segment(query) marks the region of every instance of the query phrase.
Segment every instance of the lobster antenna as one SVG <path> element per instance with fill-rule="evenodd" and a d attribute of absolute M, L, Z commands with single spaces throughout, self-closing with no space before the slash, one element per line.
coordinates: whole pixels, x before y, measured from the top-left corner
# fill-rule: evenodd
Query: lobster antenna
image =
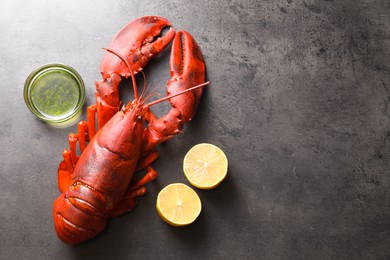
<path fill-rule="evenodd" d="M 210 84 L 210 82 L 206 82 L 204 83 L 203 83 L 185 90 L 179 92 L 175 94 L 167 96 L 157 100 L 151 102 L 145 105 L 146 108 L 150 108 L 149 107 L 164 101 L 180 95 L 193 90 L 197 89 L 201 87 L 203 87 L 209 84 Z"/>
<path fill-rule="evenodd" d="M 117 56 L 124 61 L 127 66 L 131 76 L 133 88 L 134 94 L 135 99 L 138 99 L 138 91 L 137 87 L 136 82 L 133 71 L 132 70 L 129 63 L 128 62 L 123 56 L 115 51 L 108 48 L 101 48 Z"/>
<path fill-rule="evenodd" d="M 153 88 L 149 94 L 147 94 L 152 84 L 146 85 L 146 80 L 145 73 L 143 71 L 139 71 L 143 74 L 144 80 L 144 88 L 139 99 L 140 99 L 141 102 L 144 103 L 152 96 L 156 94 L 154 93 L 157 86 L 153 87 Z M 146 95 L 146 99 L 145 97 Z"/>
<path fill-rule="evenodd" d="M 142 100 L 143 104 L 144 103 L 150 99 L 151 97 L 156 96 L 161 96 L 156 90 L 158 86 L 157 84 L 156 86 L 154 86 L 147 96 L 143 99 Z"/>
<path fill-rule="evenodd" d="M 149 99 L 152 97 L 157 95 L 157 96 L 159 95 L 157 91 L 156 92 L 156 87 L 158 86 L 155 86 L 149 93 L 142 101 L 144 103 Z"/>
<path fill-rule="evenodd" d="M 144 84 L 143 89 L 141 93 L 140 100 L 142 100 L 145 95 L 146 91 L 147 91 L 148 87 L 146 84 L 146 77 L 144 72 L 143 71 L 139 71 L 142 73 L 143 77 Z"/>

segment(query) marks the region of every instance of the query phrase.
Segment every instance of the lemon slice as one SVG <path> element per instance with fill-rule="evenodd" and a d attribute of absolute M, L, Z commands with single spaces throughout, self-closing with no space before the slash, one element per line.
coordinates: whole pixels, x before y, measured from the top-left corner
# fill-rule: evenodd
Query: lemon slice
<path fill-rule="evenodd" d="M 183 168 L 184 174 L 190 183 L 194 186 L 201 189 L 210 189 L 214 188 L 220 184 L 225 178 L 227 174 L 228 165 L 228 161 L 226 156 L 222 150 L 216 146 L 211 144 L 206 143 L 202 143 L 195 146 L 189 150 L 184 159 L 183 164 Z"/>
<path fill-rule="evenodd" d="M 157 197 L 156 208 L 159 215 L 165 222 L 171 225 L 176 226 L 183 226 L 191 224 L 199 215 L 201 211 L 201 203 L 200 199 L 194 190 L 184 184 L 180 183 L 175 183 L 167 186 L 160 191 Z"/>

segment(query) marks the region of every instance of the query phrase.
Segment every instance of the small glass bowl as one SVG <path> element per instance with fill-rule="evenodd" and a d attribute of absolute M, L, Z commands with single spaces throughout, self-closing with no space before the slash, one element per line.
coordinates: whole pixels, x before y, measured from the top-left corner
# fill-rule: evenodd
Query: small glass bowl
<path fill-rule="evenodd" d="M 55 124 L 64 123 L 70 121 L 81 114 L 82 107 L 85 101 L 85 86 L 81 77 L 75 69 L 67 65 L 59 63 L 50 63 L 41 66 L 33 71 L 31 73 L 26 80 L 24 87 L 24 99 L 27 106 L 32 113 L 41 120 L 50 124 Z"/>

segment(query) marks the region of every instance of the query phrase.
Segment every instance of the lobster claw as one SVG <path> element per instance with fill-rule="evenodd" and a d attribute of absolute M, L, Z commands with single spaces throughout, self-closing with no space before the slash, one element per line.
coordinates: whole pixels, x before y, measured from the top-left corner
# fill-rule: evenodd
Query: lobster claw
<path fill-rule="evenodd" d="M 173 41 L 170 60 L 170 78 L 167 84 L 167 95 L 173 95 L 190 88 L 201 84 L 205 82 L 205 66 L 201 50 L 191 35 L 184 31 L 178 31 Z M 172 106 L 171 110 L 163 116 L 150 123 L 144 134 L 145 144 L 143 150 L 148 151 L 158 144 L 171 138 L 175 135 L 182 132 L 183 125 L 192 119 L 196 113 L 203 90 L 203 88 L 199 88 L 169 99 Z"/>
<path fill-rule="evenodd" d="M 175 94 L 181 91 L 205 82 L 205 66 L 202 54 L 199 47 L 191 35 L 185 31 L 178 31 L 172 45 L 172 48 L 170 60 L 170 79 L 167 86 L 167 95 Z M 172 107 L 179 109 L 181 113 L 181 120 L 185 123 L 191 120 L 196 113 L 203 90 L 203 87 L 170 99 Z"/>
<path fill-rule="evenodd" d="M 119 31 L 108 46 L 107 49 L 113 50 L 122 57 L 125 57 L 130 66 L 130 67 L 134 74 L 143 69 L 151 58 L 159 53 L 170 43 L 174 36 L 175 32 L 169 21 L 164 18 L 156 16 L 145 16 L 130 22 Z M 111 74 L 116 74 L 127 78 L 131 75 L 127 66 L 118 55 L 115 55 L 110 52 L 106 52 L 101 63 L 100 70 L 104 78 L 109 78 Z M 162 36 L 162 30 L 167 27 L 171 28 Z"/>
<path fill-rule="evenodd" d="M 105 53 L 100 68 L 103 79 L 95 83 L 96 85 L 96 107 L 98 118 L 98 127 L 99 129 L 119 110 L 120 106 L 119 85 L 122 77 L 128 78 L 131 74 L 129 66 L 134 75 L 144 68 L 152 57 L 160 53 L 172 40 L 175 34 L 174 28 L 170 27 L 170 22 L 162 17 L 154 16 L 146 16 L 137 19 L 129 23 L 118 32 L 106 49 L 111 50 Z M 167 27 L 171 28 L 163 35 L 162 30 Z M 110 51 L 116 52 L 114 54 Z"/>

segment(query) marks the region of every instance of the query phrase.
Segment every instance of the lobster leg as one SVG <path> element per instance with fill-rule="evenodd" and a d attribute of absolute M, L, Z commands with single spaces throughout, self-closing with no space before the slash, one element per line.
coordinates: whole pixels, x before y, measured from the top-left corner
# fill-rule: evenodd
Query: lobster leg
<path fill-rule="evenodd" d="M 143 178 L 142 178 L 134 184 L 130 186 L 129 190 L 131 191 L 135 191 L 139 189 L 149 182 L 157 178 L 157 173 L 151 166 L 147 166 L 146 168 L 147 172 L 144 176 Z"/>
<path fill-rule="evenodd" d="M 87 112 L 87 117 L 88 121 L 87 126 L 88 124 L 88 140 L 90 140 L 95 136 L 96 132 L 96 122 L 95 118 L 97 111 L 97 107 L 96 105 L 92 105 L 88 107 Z"/>
<path fill-rule="evenodd" d="M 72 165 L 72 169 L 77 163 L 78 159 L 78 157 L 76 153 L 77 147 L 78 135 L 74 134 L 75 133 L 70 133 L 68 137 L 68 139 L 70 150 L 69 149 L 70 155 Z M 67 156 L 66 158 L 68 158 Z"/>
<path fill-rule="evenodd" d="M 134 198 L 131 199 L 123 200 L 119 202 L 116 206 L 110 213 L 109 217 L 116 217 L 121 215 L 132 210 L 136 207 L 136 199 Z"/>
<path fill-rule="evenodd" d="M 137 172 L 141 170 L 146 168 L 148 166 L 159 157 L 158 152 L 156 150 L 152 150 L 145 156 L 140 159 L 135 170 L 135 172 Z"/>
<path fill-rule="evenodd" d="M 149 165 L 158 158 L 158 152 L 154 150 L 150 152 L 139 161 L 136 168 L 136 172 L 143 169 L 148 170 L 144 177 L 137 181 L 129 187 L 126 193 L 122 199 L 110 213 L 110 217 L 115 217 L 121 215 L 134 209 L 136 205 L 136 198 L 145 194 L 146 190 L 144 186 L 149 182 L 157 178 L 157 172 Z"/>
<path fill-rule="evenodd" d="M 71 175 L 73 171 L 71 172 L 69 171 L 65 161 L 62 161 L 59 166 L 58 171 L 58 186 L 61 193 L 64 193 L 70 185 L 71 183 Z"/>
<path fill-rule="evenodd" d="M 157 177 L 157 172 L 150 166 L 146 166 L 147 172 L 144 177 L 129 188 L 127 193 L 124 196 L 121 201 L 119 201 L 115 208 L 110 212 L 110 217 L 115 217 L 121 215 L 134 209 L 136 205 L 136 198 L 141 196 L 145 194 L 147 188 L 143 187 L 146 183 L 147 183 L 153 180 Z"/>
<path fill-rule="evenodd" d="M 195 86 L 205 82 L 205 66 L 201 51 L 197 44 L 191 35 L 184 31 L 178 31 L 173 39 L 170 61 L 170 78 L 167 85 L 167 95 L 172 95 L 184 90 Z M 175 97 L 169 100 L 173 108 L 165 115 L 149 123 L 144 135 L 145 139 L 144 153 L 148 151 L 158 144 L 171 138 L 175 135 L 181 133 L 184 124 L 191 120 L 196 113 L 203 90 L 203 87 Z"/>
<path fill-rule="evenodd" d="M 62 154 L 64 159 L 60 164 L 58 170 L 58 184 L 59 190 L 63 193 L 71 183 L 72 179 L 72 174 L 75 166 L 78 160 L 78 156 L 76 154 L 76 145 L 78 140 L 80 140 L 80 146 L 84 146 L 85 149 L 85 133 L 80 134 L 80 132 L 79 131 L 79 135 L 78 135 L 71 133 L 69 135 L 68 140 L 70 148 L 69 150 L 64 150 Z M 83 136 L 80 139 L 79 136 Z M 81 124 L 82 122 L 78 123 Z M 79 130 L 80 131 L 80 127 Z"/>
<path fill-rule="evenodd" d="M 78 139 L 78 135 L 71 133 L 70 133 L 68 137 L 68 140 L 70 149 L 68 150 L 64 150 L 62 154 L 64 159 L 60 164 L 58 170 L 58 184 L 59 190 L 63 193 L 71 183 L 72 175 L 74 168 L 74 167 L 78 160 L 78 158 L 76 154 L 76 144 Z"/>
<path fill-rule="evenodd" d="M 77 154 L 77 143 L 78 141 L 81 154 L 85 149 L 88 141 L 95 135 L 96 131 L 95 122 L 96 107 L 97 106 L 93 105 L 88 108 L 87 113 L 88 122 L 82 121 L 78 123 L 78 134 L 70 133 L 68 137 L 69 146 L 69 150 L 64 150 L 62 154 L 64 159 L 60 164 L 58 168 L 58 185 L 59 189 L 62 193 L 65 192 L 68 186 L 71 185 L 73 171 L 76 164 L 79 158 Z"/>

